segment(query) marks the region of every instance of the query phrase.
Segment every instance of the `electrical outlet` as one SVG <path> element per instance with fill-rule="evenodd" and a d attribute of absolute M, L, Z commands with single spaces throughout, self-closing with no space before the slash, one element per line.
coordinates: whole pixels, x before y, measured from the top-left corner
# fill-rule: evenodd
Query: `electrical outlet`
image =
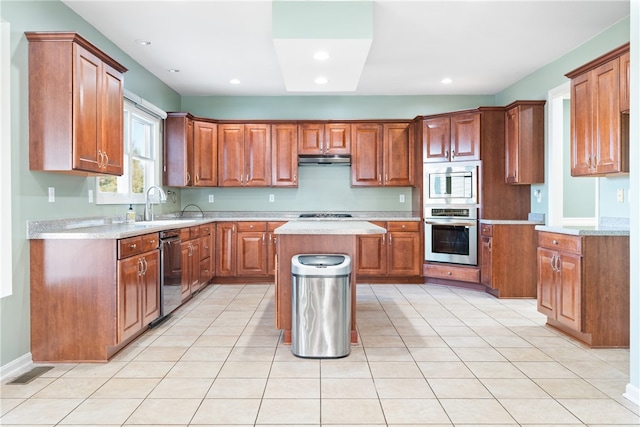
<path fill-rule="evenodd" d="M 404 194 L 400 194 L 399 197 L 399 202 L 401 203 L 405 203 L 405 196 Z"/>
<path fill-rule="evenodd" d="M 88 192 L 88 201 L 89 203 L 93 203 L 93 190 L 89 189 Z"/>
<path fill-rule="evenodd" d="M 51 202 L 55 202 L 55 188 L 53 187 L 48 187 L 48 201 Z"/>
<path fill-rule="evenodd" d="M 269 202 L 273 202 L 275 201 L 275 197 L 274 194 L 269 194 Z"/>
<path fill-rule="evenodd" d="M 210 203 L 214 203 L 214 196 L 215 195 L 211 194 L 208 197 L 208 202 Z"/>
<path fill-rule="evenodd" d="M 624 189 L 620 188 L 618 189 L 617 190 L 617 202 L 619 203 L 623 203 L 624 201 Z"/>

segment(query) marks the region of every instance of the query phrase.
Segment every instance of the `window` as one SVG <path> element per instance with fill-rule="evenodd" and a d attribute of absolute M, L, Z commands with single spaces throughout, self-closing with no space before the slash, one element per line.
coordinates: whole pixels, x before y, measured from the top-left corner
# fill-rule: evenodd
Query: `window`
<path fill-rule="evenodd" d="M 160 185 L 159 173 L 160 163 L 161 118 L 151 114 L 125 99 L 124 108 L 124 174 L 119 177 L 100 177 L 96 179 L 96 204 L 145 204 L 145 191 L 150 185 Z"/>

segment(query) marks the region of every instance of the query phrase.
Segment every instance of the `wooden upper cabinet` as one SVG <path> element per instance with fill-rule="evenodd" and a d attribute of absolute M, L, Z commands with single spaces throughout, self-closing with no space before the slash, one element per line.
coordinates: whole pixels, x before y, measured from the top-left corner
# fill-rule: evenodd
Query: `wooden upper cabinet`
<path fill-rule="evenodd" d="M 351 154 L 351 124 L 347 123 L 329 123 L 315 122 L 313 123 L 302 123 L 298 125 L 298 154 L 306 155 L 313 154 Z"/>
<path fill-rule="evenodd" d="M 352 125 L 352 139 L 353 143 L 352 150 L 351 173 L 351 186 L 379 186 L 383 185 L 383 128 L 382 124 L 374 123 L 358 123 Z"/>
<path fill-rule="evenodd" d="M 213 122 L 195 118 L 188 113 L 168 113 L 165 123 L 165 134 L 163 180 L 164 185 L 181 187 L 194 186 L 210 187 L 217 185 L 217 136 L 217 125 Z"/>
<path fill-rule="evenodd" d="M 505 182 L 511 184 L 531 184 L 544 182 L 544 107 L 545 101 L 517 101 L 506 107 L 505 116 Z"/>
<path fill-rule="evenodd" d="M 622 115 L 623 109 L 628 107 L 628 85 L 623 67 L 628 67 L 623 56 L 629 52 L 629 45 L 626 44 L 567 74 L 571 81 L 571 176 L 599 176 L 629 172 L 629 136 L 628 121 Z"/>
<path fill-rule="evenodd" d="M 188 113 L 168 113 L 165 123 L 164 131 L 163 172 L 163 184 L 168 186 L 183 187 L 194 185 L 192 180 L 195 175 L 193 167 L 193 117 Z"/>
<path fill-rule="evenodd" d="M 630 92 L 629 88 L 630 82 L 630 54 L 631 53 L 627 52 L 620 56 L 620 112 L 628 112 L 630 108 Z"/>
<path fill-rule="evenodd" d="M 383 126 L 384 137 L 383 138 L 383 159 L 384 181 L 384 186 L 411 186 L 415 183 L 414 174 L 414 163 L 415 163 L 413 126 L 409 123 L 385 123 Z"/>
<path fill-rule="evenodd" d="M 480 113 L 474 112 L 464 113 L 430 118 L 426 118 L 423 122 L 423 163 L 480 160 Z"/>
<path fill-rule="evenodd" d="M 269 124 L 219 124 L 218 129 L 218 186 L 271 186 L 271 136 Z"/>
<path fill-rule="evenodd" d="M 193 154 L 194 171 L 195 175 L 193 181 L 193 186 L 217 186 L 217 124 L 198 120 L 195 120 L 193 124 Z"/>
<path fill-rule="evenodd" d="M 53 171 L 86 175 L 98 174 L 123 175 L 123 75 L 127 69 L 102 52 L 77 33 L 69 32 L 26 32 L 29 43 L 29 165 L 31 170 Z"/>
<path fill-rule="evenodd" d="M 297 179 L 298 171 L 298 126 L 295 124 L 273 124 L 271 127 L 271 139 L 272 143 L 271 162 L 272 175 L 271 180 L 272 186 L 285 187 L 297 187 L 298 183 Z"/>

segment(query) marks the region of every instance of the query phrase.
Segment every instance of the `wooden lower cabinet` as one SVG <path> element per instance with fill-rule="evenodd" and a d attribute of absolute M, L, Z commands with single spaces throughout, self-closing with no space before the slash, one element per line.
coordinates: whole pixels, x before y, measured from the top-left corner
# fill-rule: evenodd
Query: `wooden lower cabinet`
<path fill-rule="evenodd" d="M 155 249 L 149 252 L 119 260 L 118 265 L 118 283 L 117 287 L 118 301 L 118 341 L 122 342 L 136 335 L 160 315 L 159 281 L 159 250 Z"/>
<path fill-rule="evenodd" d="M 371 222 L 386 229 L 388 233 L 380 235 L 358 235 L 357 240 L 357 275 L 362 278 L 374 278 L 395 277 L 414 278 L 420 276 L 420 267 L 422 263 L 422 258 L 420 250 L 420 223 L 411 221 L 404 222 L 395 221 L 391 222 Z"/>
<path fill-rule="evenodd" d="M 50 239 L 30 241 L 30 300 L 31 322 L 31 354 L 34 362 L 105 362 L 132 340 L 146 329 L 146 325 L 159 316 L 159 268 L 158 233 L 151 233 L 126 239 Z"/>
<path fill-rule="evenodd" d="M 505 298 L 536 298 L 536 250 L 537 246 L 535 224 L 488 224 L 480 222 L 480 249 L 481 283 L 487 287 L 489 292 L 498 297 Z"/>
<path fill-rule="evenodd" d="M 593 235 L 570 235 L 548 232 L 538 232 L 537 265 L 537 291 L 538 311 L 546 315 L 548 324 L 559 329 L 592 347 L 629 347 L 629 236 Z"/>
<path fill-rule="evenodd" d="M 275 248 L 276 238 L 273 231 L 285 222 L 247 221 L 239 221 L 237 222 L 220 222 L 216 224 L 216 282 L 223 282 L 241 278 L 255 279 L 264 279 L 273 277 L 275 268 Z"/>

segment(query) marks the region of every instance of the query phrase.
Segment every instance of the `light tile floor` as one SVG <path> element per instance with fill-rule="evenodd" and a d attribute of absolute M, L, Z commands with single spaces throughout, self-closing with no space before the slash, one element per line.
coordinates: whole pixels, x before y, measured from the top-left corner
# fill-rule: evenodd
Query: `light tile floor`
<path fill-rule="evenodd" d="M 545 318 L 536 311 L 535 300 L 501 300 L 477 291 L 431 285 L 357 285 L 357 314 L 360 343 L 352 347 L 351 355 L 342 359 L 301 359 L 292 355 L 290 346 L 283 344 L 280 331 L 274 329 L 274 285 L 217 285 L 208 287 L 162 325 L 145 333 L 107 364 L 62 364 L 26 385 L 1 384 L 1 425 L 137 425 L 350 426 L 523 426 L 639 426 L 639 408 L 622 397 L 629 375 L 629 351 L 620 349 L 589 349 L 544 325 Z"/>

